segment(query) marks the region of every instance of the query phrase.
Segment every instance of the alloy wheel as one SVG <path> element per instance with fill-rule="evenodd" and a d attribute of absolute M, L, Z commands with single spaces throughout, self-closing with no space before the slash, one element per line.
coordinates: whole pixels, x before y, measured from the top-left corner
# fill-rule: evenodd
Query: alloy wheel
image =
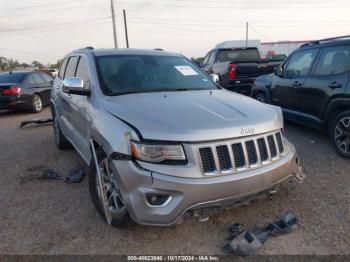
<path fill-rule="evenodd" d="M 101 177 L 102 184 L 101 189 L 102 187 L 102 193 L 99 185 L 99 180 L 96 175 L 96 185 L 99 198 L 101 202 L 104 206 L 107 214 L 105 214 L 108 221 L 111 221 L 114 215 L 118 215 L 125 211 L 126 207 L 125 206 L 115 178 L 115 176 L 109 167 L 108 159 L 106 158 L 101 161 L 99 165 L 99 169 Z"/>
<path fill-rule="evenodd" d="M 334 137 L 335 143 L 338 149 L 345 154 L 349 154 L 350 152 L 350 117 L 346 116 L 338 120 L 335 127 L 334 132 Z"/>
<path fill-rule="evenodd" d="M 256 100 L 262 103 L 266 103 L 265 99 L 266 101 L 266 99 L 264 94 L 257 94 L 255 98 Z"/>
<path fill-rule="evenodd" d="M 42 107 L 42 103 L 41 98 L 37 95 L 35 96 L 34 97 L 34 102 L 33 100 L 34 107 L 36 111 L 41 111 Z"/>

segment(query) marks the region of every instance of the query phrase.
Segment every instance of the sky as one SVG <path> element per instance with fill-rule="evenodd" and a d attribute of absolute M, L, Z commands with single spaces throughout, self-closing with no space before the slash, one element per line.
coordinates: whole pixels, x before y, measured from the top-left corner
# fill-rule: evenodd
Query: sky
<path fill-rule="evenodd" d="M 126 48 L 122 10 L 126 10 L 129 40 L 130 48 L 163 48 L 164 50 L 181 53 L 188 57 L 198 57 L 203 56 L 218 43 L 227 40 L 245 40 L 246 21 L 249 23 L 248 30 L 249 39 L 259 39 L 263 42 L 290 40 L 310 40 L 350 34 L 350 0 L 344 0 L 184 0 L 114 0 L 118 43 L 118 47 Z M 0 0 L 0 55 L 29 63 L 36 59 L 44 63 L 54 63 L 72 50 L 88 46 L 92 46 L 96 48 L 109 48 L 114 46 L 111 13 L 110 0 Z"/>

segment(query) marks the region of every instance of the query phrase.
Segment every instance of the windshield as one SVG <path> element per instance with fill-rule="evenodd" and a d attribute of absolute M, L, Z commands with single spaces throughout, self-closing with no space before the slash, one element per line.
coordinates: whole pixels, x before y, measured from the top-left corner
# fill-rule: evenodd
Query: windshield
<path fill-rule="evenodd" d="M 258 49 L 235 49 L 231 50 L 223 50 L 219 51 L 217 55 L 216 62 L 249 62 L 253 61 L 256 62 L 260 60 L 260 56 L 257 50 Z"/>
<path fill-rule="evenodd" d="M 97 66 L 102 89 L 106 95 L 114 95 L 130 93 L 143 92 L 195 90 L 217 89 L 216 85 L 198 68 L 189 61 L 183 57 L 142 55 L 118 55 L 114 56 L 105 56 L 97 57 Z"/>
<path fill-rule="evenodd" d="M 11 73 L 13 74 L 5 73 L 1 73 L 0 76 L 0 83 L 14 83 L 21 82 L 24 76 L 24 74 L 18 73 Z"/>

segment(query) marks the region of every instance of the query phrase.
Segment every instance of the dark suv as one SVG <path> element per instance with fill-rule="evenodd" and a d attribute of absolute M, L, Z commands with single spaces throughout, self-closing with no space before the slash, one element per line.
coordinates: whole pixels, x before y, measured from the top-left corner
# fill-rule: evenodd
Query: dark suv
<path fill-rule="evenodd" d="M 350 85 L 349 81 L 350 61 L 350 36 L 344 36 L 342 37 L 330 38 L 308 43 L 304 45 L 289 55 L 285 62 L 276 68 L 275 72 L 272 76 L 270 89 L 269 91 L 272 104 L 281 106 L 287 119 L 329 132 L 334 146 L 337 152 L 342 156 L 350 158 Z"/>

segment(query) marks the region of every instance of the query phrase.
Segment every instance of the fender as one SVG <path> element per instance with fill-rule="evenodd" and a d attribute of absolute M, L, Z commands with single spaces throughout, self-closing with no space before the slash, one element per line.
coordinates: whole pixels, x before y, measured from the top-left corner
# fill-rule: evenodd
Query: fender
<path fill-rule="evenodd" d="M 328 126 L 332 123 L 329 123 L 334 112 L 338 109 L 342 107 L 350 108 L 350 98 L 336 98 L 329 102 L 329 103 L 324 115 L 323 119 L 324 123 L 328 123 L 328 125 L 326 126 Z"/>
<path fill-rule="evenodd" d="M 129 158 L 126 156 L 131 156 L 129 143 L 130 139 L 140 141 L 140 137 L 139 137 L 137 132 L 125 122 L 111 114 L 101 113 L 94 116 L 95 122 L 92 126 L 90 133 L 90 139 L 92 140 L 101 146 L 106 154 L 110 156 L 113 154 L 117 153 L 119 157 L 122 156 L 125 158 Z M 91 160 L 91 152 L 87 152 L 85 159 L 88 164 Z M 109 123 L 108 129 L 106 129 L 104 123 Z"/>

